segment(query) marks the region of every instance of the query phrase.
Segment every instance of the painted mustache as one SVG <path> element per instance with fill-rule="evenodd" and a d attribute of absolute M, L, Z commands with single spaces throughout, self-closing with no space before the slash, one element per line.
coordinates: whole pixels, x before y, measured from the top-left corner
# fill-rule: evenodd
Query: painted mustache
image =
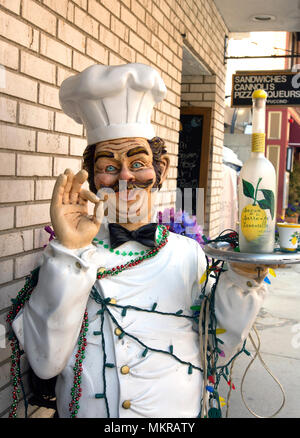
<path fill-rule="evenodd" d="M 114 184 L 110 186 L 106 186 L 102 185 L 99 189 L 111 189 L 116 193 L 120 192 L 119 191 L 136 189 L 137 188 L 142 189 L 146 189 L 150 186 L 153 185 L 154 179 L 150 179 L 145 182 L 137 182 L 139 181 L 134 182 L 126 183 L 126 181 L 121 184 L 120 185 L 120 181 L 119 181 Z"/>

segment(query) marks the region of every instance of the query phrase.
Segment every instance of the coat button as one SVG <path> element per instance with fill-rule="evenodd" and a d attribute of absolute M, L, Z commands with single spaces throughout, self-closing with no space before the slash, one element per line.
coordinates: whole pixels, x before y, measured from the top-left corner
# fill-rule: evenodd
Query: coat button
<path fill-rule="evenodd" d="M 78 262 L 76 262 L 75 265 L 78 269 L 81 269 L 82 267 L 82 265 Z"/>
<path fill-rule="evenodd" d="M 117 327 L 114 331 L 114 332 L 116 336 L 120 336 L 122 334 L 122 330 L 118 328 Z"/>
<path fill-rule="evenodd" d="M 125 365 L 121 367 L 121 373 L 124 375 L 129 373 L 130 369 L 127 365 Z"/>
<path fill-rule="evenodd" d="M 122 407 L 125 409 L 129 409 L 131 405 L 131 402 L 129 400 L 125 400 L 122 404 Z"/>
<path fill-rule="evenodd" d="M 247 283 L 246 283 L 248 287 L 252 287 L 252 282 L 251 281 L 247 281 Z"/>

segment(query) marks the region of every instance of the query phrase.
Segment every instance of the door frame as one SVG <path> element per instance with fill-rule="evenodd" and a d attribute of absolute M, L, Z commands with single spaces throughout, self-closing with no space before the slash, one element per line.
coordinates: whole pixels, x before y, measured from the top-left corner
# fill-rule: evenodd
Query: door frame
<path fill-rule="evenodd" d="M 203 116 L 203 124 L 201 144 L 200 164 L 199 179 L 199 188 L 204 188 L 204 215 L 205 213 L 206 200 L 207 192 L 208 178 L 210 158 L 210 140 L 211 136 L 212 108 L 208 107 L 198 107 L 191 106 L 187 107 L 180 107 L 180 115 L 198 115 Z"/>

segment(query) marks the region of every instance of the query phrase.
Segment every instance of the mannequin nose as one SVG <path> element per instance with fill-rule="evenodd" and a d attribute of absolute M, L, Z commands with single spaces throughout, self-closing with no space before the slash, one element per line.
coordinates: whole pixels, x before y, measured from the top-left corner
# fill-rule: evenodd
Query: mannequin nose
<path fill-rule="evenodd" d="M 127 181 L 131 181 L 135 180 L 135 179 L 134 175 L 126 165 L 123 165 L 121 169 L 120 175 L 119 178 L 121 180 Z"/>

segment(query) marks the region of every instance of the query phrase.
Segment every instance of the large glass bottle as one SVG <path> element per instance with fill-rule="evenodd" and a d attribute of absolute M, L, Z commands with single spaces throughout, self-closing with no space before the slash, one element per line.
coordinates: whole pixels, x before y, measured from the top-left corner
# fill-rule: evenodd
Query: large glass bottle
<path fill-rule="evenodd" d="M 251 157 L 245 162 L 240 173 L 238 193 L 239 199 L 239 247 L 241 252 L 256 253 L 272 253 L 274 249 L 276 213 L 276 175 L 274 167 L 270 161 L 265 156 L 265 112 L 267 93 L 263 90 L 255 90 L 252 95 L 253 106 L 252 127 L 252 148 Z"/>

